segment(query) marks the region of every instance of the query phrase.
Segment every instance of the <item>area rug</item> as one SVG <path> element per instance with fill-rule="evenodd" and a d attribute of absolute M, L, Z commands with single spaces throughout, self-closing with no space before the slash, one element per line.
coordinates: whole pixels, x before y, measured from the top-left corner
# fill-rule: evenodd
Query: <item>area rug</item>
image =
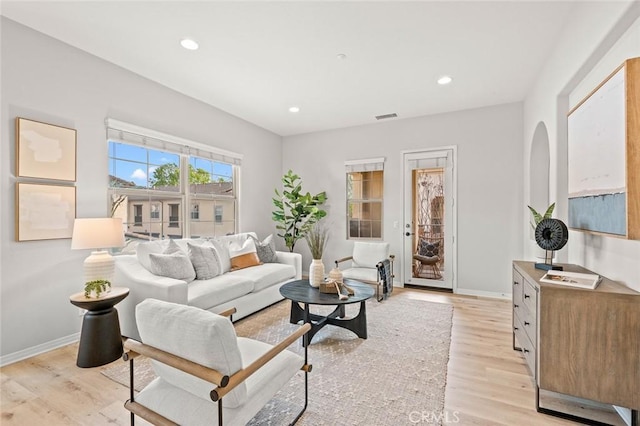
<path fill-rule="evenodd" d="M 372 300 L 367 302 L 368 339 L 360 339 L 349 331 L 329 325 L 317 333 L 308 349 L 309 361 L 314 367 L 309 376 L 309 406 L 297 425 L 410 425 L 423 418 L 436 419 L 442 418 L 451 332 L 453 306 L 410 299 L 397 295 L 381 303 Z M 297 327 L 288 322 L 290 301 L 283 301 L 235 324 L 237 334 L 275 344 Z M 250 425 L 284 425 L 291 421 L 303 405 L 304 385 L 303 374 L 299 373 L 251 420 Z M 141 389 L 155 376 L 147 359 L 136 359 L 136 389 Z M 123 363 L 101 371 L 108 377 L 128 387 L 128 366 Z M 301 342 L 296 342 L 288 348 L 300 354 L 304 354 Z M 347 316 L 356 315 L 358 307 L 348 305 Z"/>

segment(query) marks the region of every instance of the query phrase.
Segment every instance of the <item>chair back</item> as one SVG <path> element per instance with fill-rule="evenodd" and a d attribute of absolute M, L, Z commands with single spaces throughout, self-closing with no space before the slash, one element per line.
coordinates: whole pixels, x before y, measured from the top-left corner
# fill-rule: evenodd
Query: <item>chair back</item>
<path fill-rule="evenodd" d="M 242 369 L 242 360 L 234 327 L 228 318 L 194 307 L 152 299 L 147 299 L 136 306 L 136 319 L 139 332 L 143 343 L 213 369 L 229 376 Z M 155 373 L 171 384 L 204 399 L 210 400 L 209 392 L 217 386 L 203 380 L 153 360 Z M 247 398 L 246 384 L 242 383 L 222 399 L 225 407 L 237 407 L 243 404 Z"/>
<path fill-rule="evenodd" d="M 365 242 L 355 241 L 352 256 L 353 266 L 355 267 L 375 269 L 378 262 L 388 258 L 390 250 L 390 244 L 383 242 Z"/>

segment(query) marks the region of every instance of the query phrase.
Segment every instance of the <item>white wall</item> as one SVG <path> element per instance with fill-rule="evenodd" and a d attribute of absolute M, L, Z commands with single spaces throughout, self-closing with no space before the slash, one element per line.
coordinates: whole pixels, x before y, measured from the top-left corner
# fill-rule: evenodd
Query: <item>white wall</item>
<path fill-rule="evenodd" d="M 283 168 L 292 169 L 302 177 L 304 189 L 314 193 L 325 190 L 328 195 L 329 215 L 325 220 L 333 228 L 325 257 L 325 268 L 331 268 L 333 260 L 351 254 L 352 243 L 346 240 L 346 185 L 344 161 L 386 156 L 384 175 L 384 213 L 383 236 L 397 257 L 395 272 L 401 271 L 403 238 L 402 173 L 402 151 L 456 145 L 458 149 L 458 198 L 456 202 L 458 215 L 458 291 L 462 293 L 501 295 L 511 293 L 511 260 L 521 257 L 522 238 L 520 212 L 523 206 L 522 189 L 522 103 L 498 106 L 409 119 L 384 122 L 362 126 L 288 137 L 283 138 Z M 303 267 L 307 268 L 311 258 L 303 240 L 295 250 L 304 254 Z M 401 280 L 400 274 L 396 273 L 397 283 Z M 399 228 L 392 227 L 397 220 Z"/>
<path fill-rule="evenodd" d="M 567 217 L 567 148 L 566 113 L 627 58 L 640 56 L 640 2 L 623 1 L 602 3 L 588 2 L 579 4 L 558 41 L 555 53 L 545 65 L 536 84 L 526 98 L 524 112 L 524 124 L 525 156 L 524 160 L 525 200 L 529 201 L 529 156 L 531 144 L 536 126 L 541 120 L 547 127 L 550 139 L 551 163 L 551 201 L 557 201 L 558 205 L 555 216 L 566 221 Z M 640 290 L 640 242 L 570 231 L 568 246 L 557 254 L 560 260 L 582 265 L 609 278 L 619 281 L 636 290 Z M 524 252 L 531 256 L 533 245 L 526 235 Z M 522 216 L 528 220 L 528 211 L 522 211 Z"/>
<path fill-rule="evenodd" d="M 69 295 L 82 290 L 82 262 L 89 252 L 70 250 L 70 240 L 14 242 L 14 187 L 15 183 L 14 150 L 14 117 L 19 116 L 65 126 L 77 129 L 77 217 L 107 216 L 108 169 L 104 119 L 110 117 L 174 135 L 244 154 L 241 181 L 240 230 L 252 230 L 263 236 L 275 230 L 270 214 L 272 189 L 280 183 L 281 169 L 281 137 L 200 102 L 6 19 L 2 17 L 1 38 L 2 46 L 1 97 L 0 200 L 1 306 L 1 364 L 74 340 L 81 326 L 78 310 L 69 303 Z"/>

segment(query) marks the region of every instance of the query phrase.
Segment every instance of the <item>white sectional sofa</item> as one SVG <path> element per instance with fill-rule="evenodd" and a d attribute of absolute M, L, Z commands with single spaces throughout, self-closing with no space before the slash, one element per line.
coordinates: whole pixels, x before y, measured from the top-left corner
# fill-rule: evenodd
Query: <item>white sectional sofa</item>
<path fill-rule="evenodd" d="M 135 318 L 135 306 L 146 299 L 151 298 L 192 306 L 216 313 L 235 307 L 238 311 L 233 315 L 234 320 L 245 317 L 282 299 L 278 289 L 284 284 L 302 277 L 301 255 L 297 253 L 281 252 L 273 248 L 271 262 L 232 271 L 228 250 L 248 245 L 247 239 L 256 239 L 255 233 L 243 233 L 235 235 L 205 239 L 160 240 L 138 244 L 136 254 L 115 256 L 116 269 L 112 285 L 130 288 L 129 296 L 117 306 L 123 336 L 140 339 Z M 155 274 L 150 271 L 159 272 L 150 263 L 150 258 L 154 256 L 154 263 L 161 256 L 167 257 L 191 255 L 198 250 L 192 247 L 213 247 L 218 261 L 219 275 L 208 279 L 194 279 L 190 276 L 180 279 Z M 170 245 L 176 249 L 175 242 L 182 252 L 165 255 Z"/>

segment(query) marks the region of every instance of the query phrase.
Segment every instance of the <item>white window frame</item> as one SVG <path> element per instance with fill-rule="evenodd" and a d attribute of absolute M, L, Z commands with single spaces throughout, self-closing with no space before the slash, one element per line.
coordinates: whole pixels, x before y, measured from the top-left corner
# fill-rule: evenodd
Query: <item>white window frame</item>
<path fill-rule="evenodd" d="M 385 157 L 345 161 L 345 184 L 346 206 L 346 235 L 348 240 L 380 241 L 384 239 L 384 167 Z M 370 203 L 379 203 L 381 208 L 380 231 L 380 236 L 370 237 L 351 237 L 350 226 L 349 207 L 351 202 Z M 366 198 L 368 199 L 358 199 L 350 198 L 348 192 L 349 178 L 349 174 L 360 172 L 369 172 L 372 171 L 382 171 L 382 198 L 378 199 Z"/>
<path fill-rule="evenodd" d="M 149 188 L 116 188 L 108 187 L 109 201 L 109 207 L 111 203 L 111 195 L 115 193 L 125 195 L 148 195 L 153 203 L 155 198 L 168 196 L 180 204 L 179 216 L 181 216 L 182 234 L 184 238 L 191 236 L 191 225 L 190 206 L 196 199 L 209 200 L 223 199 L 234 200 L 234 232 L 238 232 L 239 226 L 239 171 L 244 155 L 221 149 L 205 144 L 113 119 L 108 117 L 105 121 L 107 134 L 107 141 L 137 146 L 153 150 L 163 151 L 179 155 L 181 178 L 179 192 L 160 191 Z M 197 157 L 216 162 L 232 164 L 233 195 L 191 194 L 188 180 L 189 157 Z M 214 216 L 212 223 L 216 224 Z M 175 204 L 172 200 L 170 204 Z M 161 217 L 164 212 L 160 212 Z"/>

